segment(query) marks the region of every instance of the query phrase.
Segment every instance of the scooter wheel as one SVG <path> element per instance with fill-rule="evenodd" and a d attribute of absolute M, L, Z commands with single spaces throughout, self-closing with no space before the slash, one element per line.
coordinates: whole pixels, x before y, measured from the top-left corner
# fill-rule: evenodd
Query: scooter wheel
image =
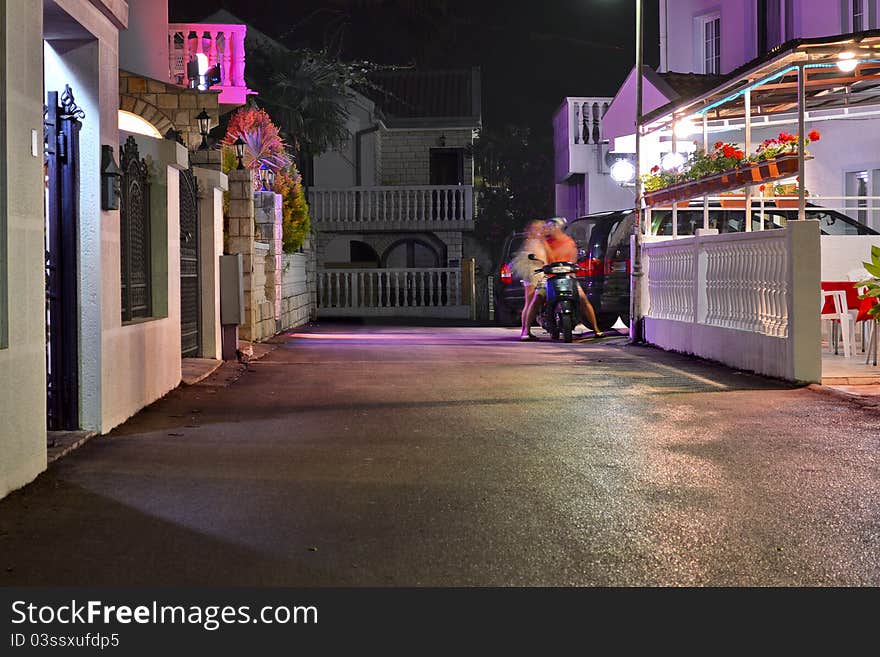
<path fill-rule="evenodd" d="M 565 343 L 572 343 L 573 320 L 571 315 L 564 315 L 562 318 L 562 332 Z"/>

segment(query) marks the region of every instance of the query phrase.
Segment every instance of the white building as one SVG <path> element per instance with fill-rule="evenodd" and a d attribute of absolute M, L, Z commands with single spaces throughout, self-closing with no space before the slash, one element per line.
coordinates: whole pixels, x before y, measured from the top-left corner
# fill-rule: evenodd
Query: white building
<path fill-rule="evenodd" d="M 731 75 L 754 65 L 758 61 L 807 41 L 880 28 L 877 0 L 681 0 L 660 0 L 660 65 L 656 72 L 646 67 L 644 71 L 643 114 L 648 115 L 662 107 L 704 94 Z M 815 157 L 807 171 L 805 185 L 813 197 L 880 196 L 880 131 L 872 127 L 877 119 L 863 116 L 854 121 L 822 120 L 816 113 L 808 118 L 809 126 L 822 132 L 822 141 L 809 146 Z M 588 156 L 566 172 L 557 167 L 557 207 L 560 214 L 571 215 L 570 184 L 581 173 L 589 180 L 600 178 L 601 190 L 590 184 L 583 195 L 587 200 L 576 210 L 593 212 L 630 207 L 614 182 L 603 172 L 604 158 Z M 623 154 L 634 152 L 635 122 L 635 71 L 626 78 L 599 121 L 601 140 L 608 142 L 606 149 Z M 659 162 L 663 153 L 671 150 L 670 140 L 643 139 L 643 173 Z M 796 132 L 796 118 L 793 114 L 767 128 L 755 123 L 751 139 L 755 144 L 783 130 Z M 573 135 L 564 135 L 557 129 L 556 160 L 566 161 L 566 153 L 600 147 L 575 143 Z M 719 124 L 711 126 L 711 140 L 743 142 L 741 124 L 728 132 Z M 858 217 L 876 229 L 880 229 L 880 213 L 862 211 Z M 691 140 L 700 138 L 698 125 L 679 147 L 687 150 Z M 566 100 L 569 107 L 577 101 L 575 97 Z M 571 154 L 570 161 L 578 163 L 578 156 Z M 835 203 L 844 207 L 848 202 L 841 200 Z M 554 122 L 560 124 L 561 109 Z"/>
<path fill-rule="evenodd" d="M 178 385 L 181 379 L 182 307 L 193 309 L 203 331 L 196 346 L 197 355 L 219 358 L 216 257 L 222 250 L 222 192 L 227 182 L 219 171 L 191 166 L 188 148 L 162 136 L 169 127 L 192 137 L 193 117 L 204 106 L 217 122 L 218 92 L 202 94 L 175 86 L 169 78 L 169 31 L 166 2 L 151 0 L 47 0 L 43 2 L 6 2 L 2 6 L 4 50 L 0 99 L 3 117 L 0 195 L 0 367 L 7 374 L 0 379 L 0 497 L 32 480 L 46 467 L 48 430 L 91 434 L 107 432 Z M 204 273 L 200 300 L 182 300 L 182 246 L 191 236 L 180 228 L 185 211 L 192 220 L 197 179 L 202 210 L 194 219 L 203 249 L 196 265 Z M 126 105 L 133 127 L 135 134 L 120 130 L 120 105 Z M 118 165 L 123 165 L 122 194 L 112 193 Z M 183 202 L 188 181 L 191 204 Z"/>
<path fill-rule="evenodd" d="M 314 158 L 314 184 L 309 190 L 310 216 L 317 239 L 319 316 L 405 315 L 416 316 L 467 317 L 470 312 L 462 282 L 463 235 L 473 229 L 474 206 L 472 146 L 475 132 L 480 126 L 480 79 L 478 70 L 469 71 L 383 72 L 374 75 L 374 82 L 385 91 L 370 99 L 356 93 L 349 103 L 349 140 L 343 147 Z"/>

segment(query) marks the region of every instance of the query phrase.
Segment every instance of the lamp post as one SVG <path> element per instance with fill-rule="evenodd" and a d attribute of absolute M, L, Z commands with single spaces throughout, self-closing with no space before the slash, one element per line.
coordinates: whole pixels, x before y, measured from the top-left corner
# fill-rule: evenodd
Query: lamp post
<path fill-rule="evenodd" d="M 643 93 L 643 0 L 635 0 L 635 33 L 636 101 L 635 122 L 636 160 L 634 221 L 632 272 L 630 284 L 630 326 L 629 337 L 630 343 L 642 342 L 642 322 L 640 316 L 642 309 L 641 289 L 642 267 L 641 249 L 643 232 L 642 227 L 642 213 L 641 148 L 641 125 L 643 109 L 642 99 Z"/>
<path fill-rule="evenodd" d="M 244 170 L 243 160 L 246 142 L 239 136 L 233 144 L 236 158 L 238 159 L 237 170 Z"/>
<path fill-rule="evenodd" d="M 207 150 L 209 146 L 207 139 L 208 133 L 210 126 L 210 117 L 204 108 L 196 117 L 198 124 L 200 134 L 202 138 L 201 144 L 199 145 L 198 150 Z"/>

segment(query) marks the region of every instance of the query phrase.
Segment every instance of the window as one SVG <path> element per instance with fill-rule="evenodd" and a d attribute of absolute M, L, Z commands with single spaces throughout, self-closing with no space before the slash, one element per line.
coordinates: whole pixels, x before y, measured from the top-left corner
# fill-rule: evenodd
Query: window
<path fill-rule="evenodd" d="M 851 9 L 850 18 L 851 16 L 850 27 L 853 32 L 859 32 L 868 29 L 868 23 L 867 0 L 850 0 Z"/>
<path fill-rule="evenodd" d="M 783 17 L 783 9 L 784 3 L 780 0 L 758 0 L 758 55 L 765 54 L 785 41 L 782 28 L 785 23 L 785 17 Z"/>
<path fill-rule="evenodd" d="M 710 15 L 699 17 L 696 22 L 698 31 L 698 41 L 700 48 L 698 67 L 699 72 L 706 74 L 719 74 L 721 70 L 721 60 L 720 51 L 721 43 L 720 14 L 716 13 Z"/>
<path fill-rule="evenodd" d="M 393 269 L 412 268 L 435 268 L 440 266 L 440 259 L 436 250 L 426 243 L 415 239 L 406 239 L 398 242 L 387 250 L 384 259 L 384 267 Z"/>
<path fill-rule="evenodd" d="M 151 221 L 149 195 L 150 189 L 147 164 L 139 155 L 137 144 L 133 136 L 129 136 L 121 150 L 120 158 L 122 174 L 121 181 L 120 214 L 121 280 L 122 322 L 151 317 L 152 307 L 150 225 Z"/>

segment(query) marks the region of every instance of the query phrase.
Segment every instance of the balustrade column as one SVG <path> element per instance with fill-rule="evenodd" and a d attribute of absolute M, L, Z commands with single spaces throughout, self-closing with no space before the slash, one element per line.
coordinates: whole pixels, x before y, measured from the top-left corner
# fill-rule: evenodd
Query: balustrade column
<path fill-rule="evenodd" d="M 213 31 L 209 32 L 211 39 L 210 52 L 208 53 L 209 61 L 209 66 L 213 66 L 217 65 L 218 61 L 218 56 L 217 39 L 219 32 Z"/>
<path fill-rule="evenodd" d="M 223 44 L 221 72 L 222 82 L 223 86 L 232 86 L 231 69 L 232 65 L 231 34 L 228 30 L 221 33 L 224 39 Z"/>

